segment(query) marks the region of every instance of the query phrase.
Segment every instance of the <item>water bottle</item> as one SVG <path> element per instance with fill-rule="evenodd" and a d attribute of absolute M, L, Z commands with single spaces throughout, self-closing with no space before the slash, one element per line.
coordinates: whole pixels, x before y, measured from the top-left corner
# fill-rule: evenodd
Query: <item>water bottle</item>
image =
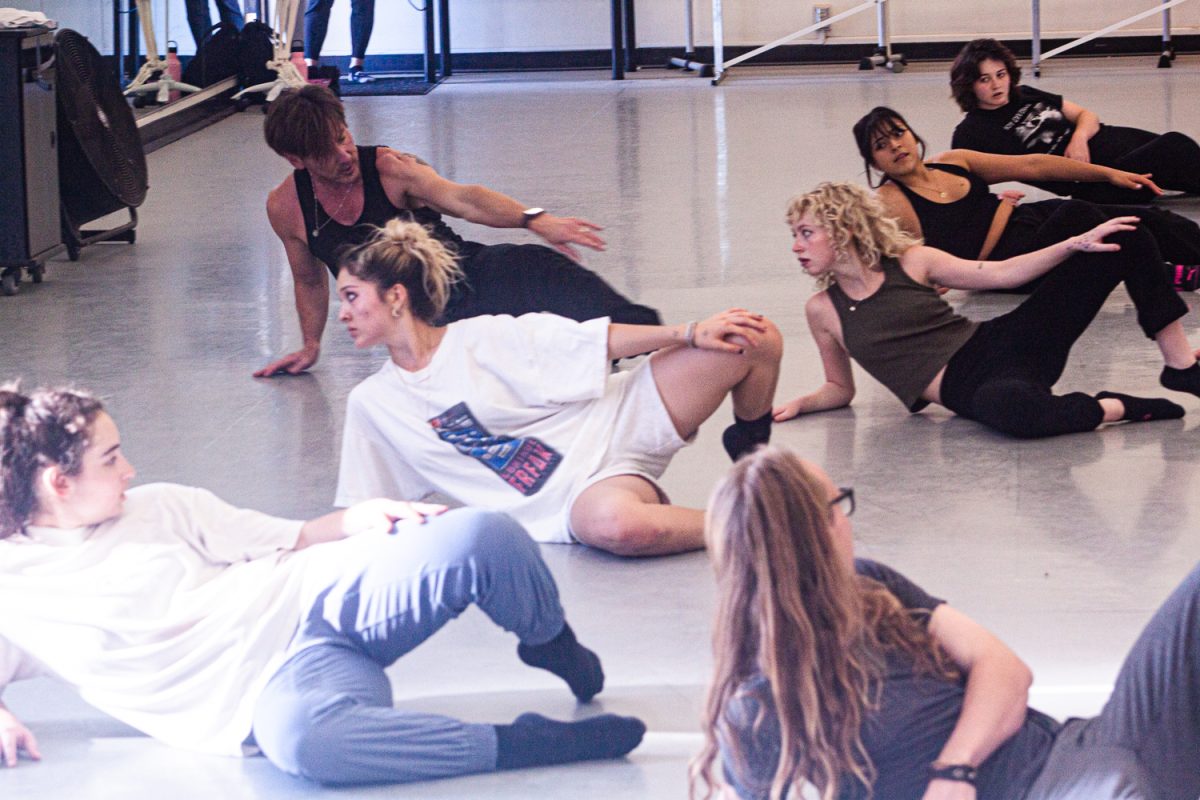
<path fill-rule="evenodd" d="M 308 80 L 308 66 L 305 60 L 303 39 L 294 39 L 291 44 L 290 60 L 304 80 Z"/>
<path fill-rule="evenodd" d="M 182 82 L 182 65 L 178 55 L 178 43 L 172 40 L 167 42 L 166 71 L 166 75 L 175 81 Z M 169 94 L 169 101 L 175 101 L 181 96 L 181 92 L 177 90 L 172 90 Z"/>

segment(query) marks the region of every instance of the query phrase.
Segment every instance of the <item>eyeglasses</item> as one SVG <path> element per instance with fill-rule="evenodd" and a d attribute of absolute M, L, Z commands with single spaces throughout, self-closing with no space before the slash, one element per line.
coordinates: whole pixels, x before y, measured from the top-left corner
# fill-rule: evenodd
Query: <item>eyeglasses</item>
<path fill-rule="evenodd" d="M 851 487 L 839 487 L 839 492 L 829 503 L 830 508 L 837 508 L 841 510 L 845 516 L 850 517 L 854 512 L 856 507 L 854 489 Z"/>

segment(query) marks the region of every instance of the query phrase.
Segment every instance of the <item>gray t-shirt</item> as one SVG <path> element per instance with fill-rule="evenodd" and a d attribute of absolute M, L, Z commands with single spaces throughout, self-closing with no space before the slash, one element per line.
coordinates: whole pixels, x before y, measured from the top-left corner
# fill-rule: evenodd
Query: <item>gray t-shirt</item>
<path fill-rule="evenodd" d="M 863 743 L 878 773 L 873 788 L 875 800 L 903 800 L 921 798 L 928 784 L 927 768 L 938 756 L 961 713 L 965 684 L 917 672 L 910 658 L 901 653 L 888 652 L 879 709 L 868 714 L 862 734 Z M 779 760 L 780 739 L 779 728 L 767 680 L 761 674 L 744 682 L 724 714 L 747 762 L 744 770 L 735 766 L 729 741 L 720 742 L 726 779 L 741 798 L 766 798 Z M 977 784 L 979 800 L 1021 800 L 1041 769 L 1060 725 L 1040 712 L 1030 709 L 1022 728 L 981 765 Z M 856 562 L 857 572 L 880 582 L 923 623 L 943 600 L 931 596 L 899 573 L 879 563 L 859 558 Z M 869 797 L 865 788 L 847 775 L 839 798 L 846 800 Z M 751 727 L 761 712 L 763 719 L 756 732 Z"/>

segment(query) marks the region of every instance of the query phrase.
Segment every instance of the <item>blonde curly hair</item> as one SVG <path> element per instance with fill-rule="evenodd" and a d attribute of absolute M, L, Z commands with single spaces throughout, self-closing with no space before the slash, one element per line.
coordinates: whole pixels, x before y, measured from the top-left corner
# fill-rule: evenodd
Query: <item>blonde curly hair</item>
<path fill-rule="evenodd" d="M 839 259 L 852 256 L 871 269 L 879 270 L 883 258 L 897 258 L 908 249 L 923 242 L 919 237 L 914 237 L 901 229 L 897 221 L 889 215 L 876 196 L 861 186 L 847 182 L 823 182 L 809 192 L 793 197 L 787 206 L 786 221 L 789 227 L 794 227 L 804 216 L 809 216 L 828 233 Z M 824 274 L 818 280 L 818 288 L 826 288 L 832 280 L 832 275 Z"/>

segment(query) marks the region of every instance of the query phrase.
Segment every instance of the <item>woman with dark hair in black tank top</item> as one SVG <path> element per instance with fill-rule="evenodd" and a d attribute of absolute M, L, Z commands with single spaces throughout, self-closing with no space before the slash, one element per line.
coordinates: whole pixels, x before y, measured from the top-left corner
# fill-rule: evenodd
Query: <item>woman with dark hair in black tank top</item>
<path fill-rule="evenodd" d="M 826 183 L 792 200 L 786 216 L 794 237 L 793 251 L 803 270 L 825 286 L 806 303 L 805 313 L 823 363 L 825 382 L 814 391 L 776 408 L 773 417 L 778 423 L 801 414 L 846 407 L 855 395 L 851 358 L 889 389 L 914 413 L 933 402 L 1012 436 L 1034 438 L 1091 430 L 1106 422 L 1181 418 L 1185 409 L 1169 400 L 1112 393 L 1055 395 L 1052 389 L 1064 370 L 1069 352 L 1118 284 L 1124 283 L 1135 306 L 1139 327 L 1159 347 L 1165 364 L 1159 380 L 1167 388 L 1200 396 L 1200 369 L 1179 319 L 1188 311 L 1155 262 L 1147 260 L 1146 233 L 1132 216 L 1106 220 L 1090 231 L 1042 249 L 1000 261 L 966 260 L 926 245 L 904 232 L 865 188 L 847 183 Z M 964 289 L 1005 289 L 1042 277 L 1046 277 L 1032 295 L 1013 311 L 981 324 L 960 316 L 937 293 L 933 285 Z"/>
<path fill-rule="evenodd" d="M 1142 206 L 1098 205 L 1079 200 L 1055 199 L 1018 204 L 1010 197 L 993 196 L 988 185 L 1008 181 L 1041 181 L 1049 179 L 1101 182 L 1144 192 L 1148 202 L 1161 191 L 1145 176 L 1051 155 L 1003 156 L 956 149 L 925 160 L 925 143 L 897 111 L 879 106 L 856 122 L 853 133 L 870 181 L 874 170 L 883 174 L 878 192 L 886 210 L 912 235 L 923 237 L 926 243 L 965 259 L 1003 259 L 1033 251 L 1091 229 L 1104 220 L 1122 216 L 1138 216 L 1159 252 L 1147 255 L 1165 263 L 1169 276 L 1197 274 L 1186 266 L 1200 264 L 1200 225 L 1171 211 Z M 1197 288 L 1181 280 L 1178 288 Z M 1014 290 L 1030 292 L 1032 284 Z"/>

